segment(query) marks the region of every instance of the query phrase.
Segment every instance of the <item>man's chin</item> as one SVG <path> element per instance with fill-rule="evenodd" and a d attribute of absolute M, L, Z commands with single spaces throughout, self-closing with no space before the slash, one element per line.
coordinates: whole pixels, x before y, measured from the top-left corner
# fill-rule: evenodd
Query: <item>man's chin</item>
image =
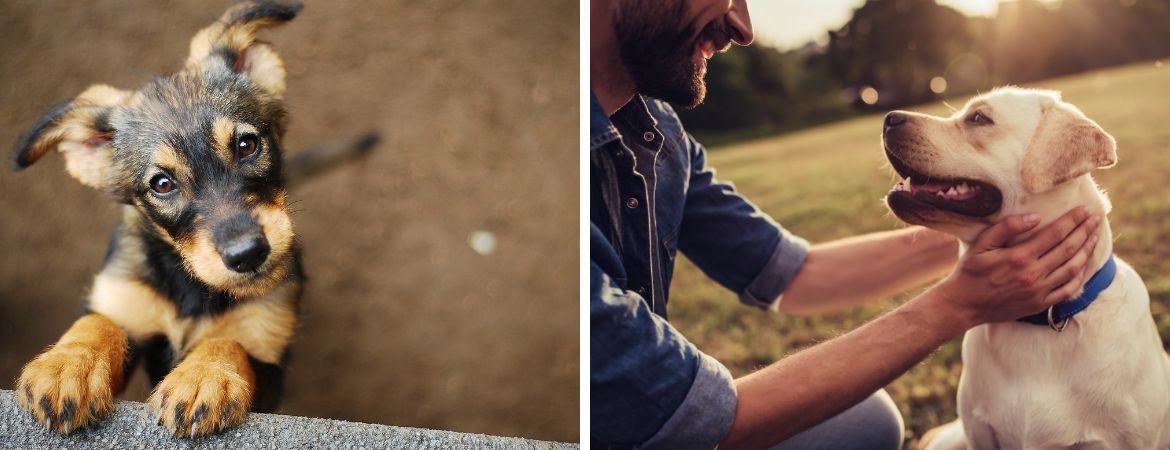
<path fill-rule="evenodd" d="M 671 104 L 683 110 L 690 110 L 700 105 L 705 98 L 706 88 L 703 78 L 705 71 L 705 64 L 696 73 L 695 78 L 682 82 L 667 84 L 639 81 L 638 88 L 639 93 Z"/>

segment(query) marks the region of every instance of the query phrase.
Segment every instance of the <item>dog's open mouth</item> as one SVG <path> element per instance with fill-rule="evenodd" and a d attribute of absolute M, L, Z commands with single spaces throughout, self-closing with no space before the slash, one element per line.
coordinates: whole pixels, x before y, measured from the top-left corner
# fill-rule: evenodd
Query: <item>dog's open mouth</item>
<path fill-rule="evenodd" d="M 996 213 L 1002 205 L 1002 194 L 997 188 L 988 183 L 972 179 L 935 177 L 914 170 L 893 155 L 887 153 L 888 158 L 895 170 L 902 179 L 894 185 L 888 195 L 891 206 L 902 204 L 919 207 L 926 206 L 961 215 L 975 217 L 983 217 Z"/>

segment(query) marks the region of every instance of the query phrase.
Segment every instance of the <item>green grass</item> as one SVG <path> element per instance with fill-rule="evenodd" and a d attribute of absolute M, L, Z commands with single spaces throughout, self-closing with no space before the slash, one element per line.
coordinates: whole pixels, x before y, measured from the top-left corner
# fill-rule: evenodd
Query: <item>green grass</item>
<path fill-rule="evenodd" d="M 737 188 L 791 231 L 814 242 L 905 226 L 886 211 L 881 199 L 896 179 L 879 149 L 881 115 L 873 115 L 781 136 L 711 149 L 710 159 L 720 179 L 734 182 Z M 1109 192 L 1115 206 L 1111 216 L 1117 252 L 1137 269 L 1150 289 L 1156 321 L 1166 344 L 1170 329 L 1170 173 L 1170 67 L 1151 62 L 1036 83 L 1032 86 L 1059 90 L 1119 141 L 1119 165 L 1094 174 L 1099 183 Z M 795 351 L 839 335 L 896 306 L 917 291 L 847 313 L 809 319 L 764 312 L 738 305 L 734 295 L 707 279 L 693 264 L 683 258 L 678 266 L 671 299 L 672 323 L 698 346 L 727 365 L 735 376 L 742 376 Z M 931 427 L 955 418 L 955 391 L 961 367 L 958 340 L 953 341 L 887 387 L 906 417 L 909 439 L 915 439 Z M 950 112 L 944 104 L 928 104 L 913 110 L 944 115 Z M 967 98 L 955 98 L 949 104 L 960 108 Z"/>

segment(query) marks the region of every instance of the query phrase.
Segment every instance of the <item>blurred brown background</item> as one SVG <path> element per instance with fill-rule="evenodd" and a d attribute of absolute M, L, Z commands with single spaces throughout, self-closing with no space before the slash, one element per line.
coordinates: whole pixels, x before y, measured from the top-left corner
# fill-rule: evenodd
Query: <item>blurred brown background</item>
<path fill-rule="evenodd" d="M 307 182 L 291 192 L 309 278 L 282 413 L 513 436 L 575 441 L 578 437 L 578 4 L 572 1 L 399 1 L 309 2 L 296 21 L 265 34 L 286 62 L 291 126 L 285 141 L 287 152 L 374 129 L 382 133 L 382 143 L 369 158 Z M 188 40 L 229 6 L 229 0 L 175 4 L 142 0 L 92 2 L 7 0 L 0 4 L 0 141 L 5 151 L 47 108 L 97 82 L 135 90 L 152 76 L 177 70 L 186 56 Z M 116 222 L 116 207 L 103 195 L 69 179 L 55 154 L 21 173 L 0 169 L 0 387 L 10 389 L 22 365 L 58 337 L 78 314 L 79 302 L 101 264 L 108 233 Z M 481 256 L 468 243 L 475 231 L 490 232 L 498 242 L 494 252 Z M 138 372 L 126 397 L 141 400 L 148 389 Z"/>

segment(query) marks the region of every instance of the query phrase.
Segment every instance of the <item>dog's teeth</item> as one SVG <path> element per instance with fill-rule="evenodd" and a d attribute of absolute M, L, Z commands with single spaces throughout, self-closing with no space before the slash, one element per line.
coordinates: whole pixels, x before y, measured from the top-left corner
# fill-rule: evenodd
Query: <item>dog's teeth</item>
<path fill-rule="evenodd" d="M 952 196 L 956 195 L 957 193 L 956 188 L 955 186 L 951 186 L 946 192 L 947 195 Z"/>
<path fill-rule="evenodd" d="M 963 183 L 959 185 L 954 189 L 960 194 L 966 194 L 968 190 L 968 187 L 966 183 Z"/>

